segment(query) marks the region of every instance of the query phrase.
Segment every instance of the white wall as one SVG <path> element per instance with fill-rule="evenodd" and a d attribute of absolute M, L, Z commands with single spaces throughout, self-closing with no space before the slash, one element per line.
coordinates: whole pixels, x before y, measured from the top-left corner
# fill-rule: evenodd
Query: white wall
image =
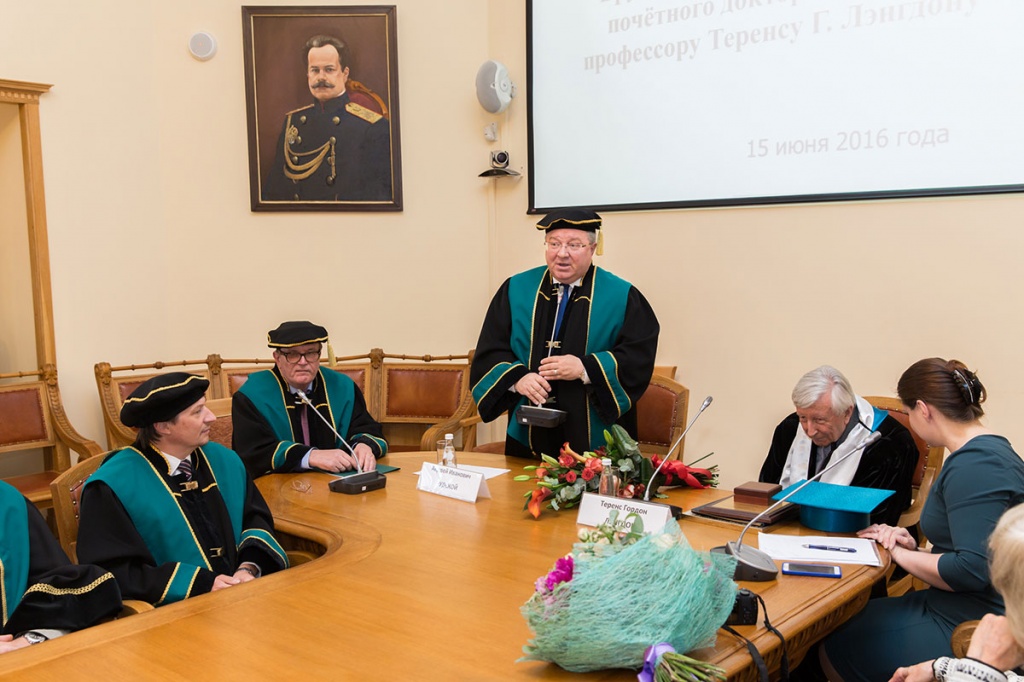
<path fill-rule="evenodd" d="M 102 442 L 102 427 L 92 372 L 94 362 L 128 363 L 203 357 L 210 352 L 241 356 L 265 355 L 264 333 L 283 319 L 308 317 L 329 326 L 338 354 L 382 347 L 391 352 L 445 353 L 473 346 L 487 301 L 502 279 L 543 259 L 534 216 L 528 216 L 526 180 L 480 180 L 489 149 L 506 148 L 516 169 L 526 166 L 525 4 L 508 0 L 397 3 L 405 208 L 401 214 L 252 214 L 248 205 L 240 4 L 224 1 L 42 0 L 6 8 L 0 27 L 0 77 L 55 84 L 41 106 L 57 347 L 62 386 L 71 419 L 86 435 Z M 924 356 L 958 357 L 976 369 L 991 393 L 989 425 L 1024 447 L 1024 426 L 1015 417 L 1024 405 L 1015 342 L 1024 330 L 1020 309 L 1023 196 L 1010 195 L 777 207 L 606 214 L 606 253 L 598 263 L 633 281 L 650 298 L 663 324 L 659 362 L 679 365 L 679 379 L 690 387 L 695 404 L 710 393 L 716 401 L 687 439 L 687 461 L 713 449 L 727 487 L 755 477 L 775 424 L 790 410 L 789 392 L 801 373 L 826 361 L 843 369 L 861 394 L 892 394 L 899 373 Z M 488 57 L 507 63 L 521 91 L 506 114 L 491 117 L 479 108 L 472 93 L 476 68 Z M 185 42 L 194 30 L 210 30 L 220 42 L 218 56 L 205 64 L 190 59 Z M 501 144 L 485 143 L 480 129 L 492 119 L 500 124 Z M 622 101 L 642 121 L 642 97 Z"/>

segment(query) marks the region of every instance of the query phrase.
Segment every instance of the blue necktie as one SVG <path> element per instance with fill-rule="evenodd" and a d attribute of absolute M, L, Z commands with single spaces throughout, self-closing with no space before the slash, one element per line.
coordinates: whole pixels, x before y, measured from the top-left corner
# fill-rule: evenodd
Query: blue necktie
<path fill-rule="evenodd" d="M 570 285 L 560 284 L 560 293 L 558 306 L 556 316 L 554 335 L 554 340 L 558 339 L 560 330 L 562 324 L 565 311 L 569 297 L 570 289 Z"/>

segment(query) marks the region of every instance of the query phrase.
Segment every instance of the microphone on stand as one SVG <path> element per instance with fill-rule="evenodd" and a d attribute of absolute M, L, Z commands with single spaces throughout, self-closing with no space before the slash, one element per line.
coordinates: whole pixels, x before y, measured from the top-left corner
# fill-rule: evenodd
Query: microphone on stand
<path fill-rule="evenodd" d="M 296 395 L 323 421 L 352 456 L 355 461 L 357 473 L 331 482 L 329 486 L 332 491 L 341 492 L 348 494 L 356 494 L 385 487 L 386 483 L 386 477 L 378 471 L 363 472 L 358 458 L 355 453 L 354 449 L 336 429 L 333 424 L 320 413 L 303 391 L 296 391 Z"/>
<path fill-rule="evenodd" d="M 742 530 L 736 542 L 729 542 L 722 546 L 712 548 L 711 551 L 735 556 L 737 561 L 734 579 L 755 582 L 774 580 L 778 573 L 778 568 L 770 555 L 756 548 L 743 545 L 742 541 L 745 534 L 757 521 L 778 507 L 810 483 L 817 480 L 827 472 L 855 453 L 878 441 L 883 436 L 877 431 L 871 433 L 850 451 L 792 490 L 772 505 L 753 517 Z"/>
<path fill-rule="evenodd" d="M 698 412 L 689 423 L 684 431 L 678 439 L 672 445 L 666 453 L 663 460 L 655 470 L 648 482 L 647 488 L 645 492 L 644 500 L 649 501 L 653 482 L 656 476 L 667 461 L 672 451 L 679 445 L 690 429 L 703 412 L 712 402 L 713 398 L 709 395 L 704 400 Z"/>

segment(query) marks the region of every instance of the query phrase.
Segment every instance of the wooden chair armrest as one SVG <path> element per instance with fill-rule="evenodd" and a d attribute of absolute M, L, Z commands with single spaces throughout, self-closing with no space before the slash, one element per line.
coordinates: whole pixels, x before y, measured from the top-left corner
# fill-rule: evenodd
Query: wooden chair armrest
<path fill-rule="evenodd" d="M 445 433 L 454 433 L 464 428 L 461 422 L 470 417 L 476 415 L 476 404 L 471 394 L 467 393 L 456 410 L 450 418 L 427 429 L 421 438 L 420 449 L 424 451 L 434 451 L 436 441 L 444 437 Z"/>
<path fill-rule="evenodd" d="M 116 618 L 121 618 L 147 611 L 154 610 L 154 606 L 145 601 L 130 599 L 123 601 L 122 611 L 120 612 Z"/>
<path fill-rule="evenodd" d="M 964 658 L 966 655 L 973 635 L 980 622 L 979 620 L 971 620 L 959 624 L 954 630 L 951 636 L 951 647 L 956 658 Z"/>
<path fill-rule="evenodd" d="M 66 444 L 68 448 L 79 454 L 81 458 L 86 458 L 100 454 L 105 451 L 99 444 L 81 435 L 71 424 L 64 410 L 57 381 L 57 371 L 55 365 L 48 363 L 43 368 L 43 377 L 46 387 L 47 399 L 54 427 L 60 440 Z"/>

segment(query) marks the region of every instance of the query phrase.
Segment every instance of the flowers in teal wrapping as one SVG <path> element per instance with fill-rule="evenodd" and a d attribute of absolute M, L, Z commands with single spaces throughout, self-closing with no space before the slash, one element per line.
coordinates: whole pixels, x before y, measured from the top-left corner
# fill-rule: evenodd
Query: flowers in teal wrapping
<path fill-rule="evenodd" d="M 578 506 L 584 492 L 597 492 L 603 467 L 602 458 L 608 458 L 620 471 L 619 497 L 631 498 L 644 496 L 647 485 L 661 461 L 656 455 L 648 459 L 641 454 L 638 445 L 620 425 L 614 425 L 604 432 L 606 445 L 580 454 L 573 451 L 568 443 L 564 444 L 557 458 L 545 454 L 541 455 L 542 464 L 525 466 L 524 470 L 531 473 L 515 476 L 516 481 L 535 483 L 535 488 L 524 495 L 527 499 L 524 507 L 537 519 L 545 506 L 558 511 Z M 697 468 L 675 460 L 666 461 L 654 483 L 655 490 L 661 485 L 685 485 L 697 488 L 716 487 L 718 482 L 717 464 L 707 468 Z M 665 497 L 657 494 L 652 497 Z"/>
<path fill-rule="evenodd" d="M 634 513 L 620 519 L 614 509 L 607 522 L 599 527 L 581 530 L 570 554 L 556 560 L 552 569 L 535 581 L 533 594 L 520 610 L 535 634 L 525 647 L 523 660 L 551 661 L 568 670 L 578 672 L 611 668 L 641 668 L 645 664 L 644 649 L 653 642 L 667 642 L 678 651 L 691 651 L 714 643 L 718 627 L 727 619 L 735 600 L 736 584 L 731 580 L 736 560 L 731 556 L 697 552 L 690 547 L 675 521 L 656 534 L 645 535 L 640 517 Z M 715 669 L 702 662 L 671 658 L 660 653 L 650 664 L 651 669 L 664 662 L 684 662 L 688 670 Z M 714 677 L 695 677 L 699 680 L 710 680 Z"/>

